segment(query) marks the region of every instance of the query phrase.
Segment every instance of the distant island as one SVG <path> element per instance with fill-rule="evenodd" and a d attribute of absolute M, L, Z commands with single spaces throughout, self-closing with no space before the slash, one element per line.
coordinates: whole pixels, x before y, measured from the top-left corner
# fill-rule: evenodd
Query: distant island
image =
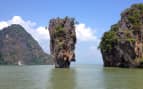
<path fill-rule="evenodd" d="M 42 64 L 53 64 L 53 60 L 51 56 L 44 52 L 40 46 L 39 45 L 37 41 L 28 33 L 26 31 L 21 25 L 16 24 L 12 24 L 12 25 L 5 28 L 1 30 L 0 31 L 0 64 L 3 65 L 32 65 L 39 64 L 37 65 Z"/>
<path fill-rule="evenodd" d="M 102 55 L 104 63 L 104 66 L 110 67 L 143 67 L 143 4 L 135 4 L 128 8 L 124 11 L 121 14 L 121 20 L 117 21 L 119 22 L 111 26 L 111 29 L 107 32 L 105 32 L 101 40 L 100 46 L 99 47 L 101 50 Z"/>

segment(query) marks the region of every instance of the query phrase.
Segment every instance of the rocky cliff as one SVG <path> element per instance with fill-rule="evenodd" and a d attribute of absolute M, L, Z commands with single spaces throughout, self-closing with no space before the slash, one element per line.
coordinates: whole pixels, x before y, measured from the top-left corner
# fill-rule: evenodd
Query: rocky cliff
<path fill-rule="evenodd" d="M 111 26 L 111 29 L 107 32 L 105 32 L 103 36 L 99 47 L 100 47 L 104 63 L 104 66 L 124 67 L 143 67 L 143 4 L 135 4 L 128 8 L 126 10 L 121 13 L 121 20 L 117 23 Z"/>
<path fill-rule="evenodd" d="M 47 54 L 43 52 L 43 51 L 37 42 L 32 37 L 29 33 L 27 33 L 23 27 L 19 25 L 14 24 L 10 26 L 1 30 L 0 31 L 0 64 L 18 64 L 20 62 L 22 64 L 27 64 L 25 65 L 32 64 L 51 64 L 53 63 L 50 55 Z"/>
<path fill-rule="evenodd" d="M 62 68 L 68 68 L 70 66 L 70 62 L 73 61 L 75 61 L 75 53 L 74 53 L 76 41 L 75 26 L 74 27 L 75 21 L 73 18 L 66 17 L 63 19 L 59 18 L 53 19 L 50 20 L 49 25 L 50 41 L 50 46 L 51 54 L 53 55 L 55 63 L 55 67 Z"/>

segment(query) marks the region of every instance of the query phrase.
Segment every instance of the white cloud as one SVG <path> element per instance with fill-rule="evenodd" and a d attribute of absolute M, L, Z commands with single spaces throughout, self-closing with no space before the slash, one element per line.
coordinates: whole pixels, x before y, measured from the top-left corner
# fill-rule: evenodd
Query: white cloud
<path fill-rule="evenodd" d="M 89 27 L 84 24 L 79 24 L 75 25 L 76 29 L 76 33 L 78 41 L 81 41 L 78 43 L 77 44 L 76 48 L 77 48 L 76 52 L 78 55 L 77 54 L 77 59 L 83 59 L 81 60 L 77 60 L 78 63 L 82 63 L 84 64 L 88 63 L 99 64 L 103 64 L 102 59 L 101 53 L 99 49 L 98 48 L 99 42 L 100 44 L 100 40 L 96 35 L 96 30 Z M 84 45 L 82 42 L 85 42 Z"/>
<path fill-rule="evenodd" d="M 25 21 L 22 17 L 18 16 L 13 16 L 11 20 L 5 21 L 1 21 L 0 24 L 0 29 L 2 29 L 6 27 L 11 25 L 12 24 L 19 24 L 23 26 L 27 32 L 29 32 L 35 39 L 40 40 L 45 39 L 49 39 L 49 34 L 48 30 L 46 30 L 44 26 L 42 27 L 43 26 L 35 27 L 37 26 L 35 22 L 29 21 L 31 20 Z"/>
<path fill-rule="evenodd" d="M 103 64 L 102 58 L 100 50 L 99 50 L 97 45 L 93 45 L 89 47 L 89 51 L 87 55 L 93 58 L 94 62 L 94 63 L 99 64 Z"/>
<path fill-rule="evenodd" d="M 77 24 L 79 25 L 75 25 L 76 31 L 77 39 L 81 41 L 93 41 L 97 39 L 95 35 L 95 30 L 94 30 L 89 27 L 88 27 L 84 24 Z"/>
<path fill-rule="evenodd" d="M 49 50 L 48 49 L 48 48 L 47 46 L 47 49 L 44 49 L 46 44 L 48 46 L 49 46 L 49 34 L 48 30 L 46 30 L 44 26 L 37 26 L 36 23 L 29 20 L 27 20 L 27 21 L 22 18 L 23 17 L 17 16 L 13 16 L 12 19 L 11 19 L 7 21 L 0 21 L 0 29 L 2 29 L 11 25 L 12 24 L 19 24 L 23 26 L 28 33 L 29 33 L 36 39 L 45 51 Z M 44 42 L 45 44 L 43 44 Z M 45 43 L 46 42 L 48 43 Z"/>
<path fill-rule="evenodd" d="M 0 24 L 0 30 L 4 29 L 3 28 L 8 26 L 8 23 L 4 21 L 1 21 Z"/>
<path fill-rule="evenodd" d="M 13 16 L 11 20 L 5 21 L 1 21 L 0 24 L 0 29 L 4 29 L 3 28 L 8 26 L 12 24 L 19 24 L 23 26 L 27 31 L 28 32 L 37 40 L 39 41 L 42 40 L 49 40 L 50 36 L 49 38 L 49 34 L 48 30 L 44 29 L 46 28 L 42 26 L 36 27 L 37 26 L 36 23 L 29 20 L 25 21 L 22 17 L 18 16 Z M 97 37 L 95 35 L 95 30 L 94 30 L 89 27 L 88 27 L 84 24 L 77 24 L 79 25 L 75 25 L 76 31 L 77 39 L 81 41 L 92 41 L 97 40 Z"/>
<path fill-rule="evenodd" d="M 36 31 L 38 31 L 36 32 L 40 34 L 38 35 L 42 37 L 42 39 L 46 39 L 49 40 L 50 38 L 49 39 L 49 34 L 48 29 L 44 29 L 46 28 L 44 27 L 40 26 L 42 27 L 38 27 Z"/>

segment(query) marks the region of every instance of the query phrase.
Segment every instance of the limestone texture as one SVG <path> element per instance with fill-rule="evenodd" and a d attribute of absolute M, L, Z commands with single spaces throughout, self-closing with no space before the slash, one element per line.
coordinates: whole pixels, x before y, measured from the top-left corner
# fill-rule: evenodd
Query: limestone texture
<path fill-rule="evenodd" d="M 50 39 L 50 50 L 53 57 L 55 63 L 55 67 L 58 68 L 68 68 L 70 67 L 70 63 L 73 61 L 75 61 L 75 51 L 74 53 L 76 41 L 75 25 L 75 19 L 73 18 L 66 17 L 64 18 L 59 18 L 51 19 L 49 23 L 49 27 L 48 31 L 49 29 Z"/>
<path fill-rule="evenodd" d="M 121 20 L 119 20 L 116 24 L 112 25 L 110 30 L 107 32 L 105 32 L 101 40 L 100 46 L 99 47 L 101 50 L 102 55 L 104 64 L 104 66 L 119 67 L 143 67 L 143 4 L 135 4 L 128 8 L 124 11 L 121 14 Z"/>

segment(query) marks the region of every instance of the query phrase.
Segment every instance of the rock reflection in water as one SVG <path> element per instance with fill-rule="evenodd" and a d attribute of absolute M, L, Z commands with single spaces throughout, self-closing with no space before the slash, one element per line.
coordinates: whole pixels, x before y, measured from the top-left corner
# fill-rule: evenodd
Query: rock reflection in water
<path fill-rule="evenodd" d="M 75 89 L 76 84 L 75 75 L 75 70 L 73 69 L 62 69 L 56 68 L 58 69 L 53 69 L 51 72 L 51 79 L 50 80 L 52 89 Z"/>

